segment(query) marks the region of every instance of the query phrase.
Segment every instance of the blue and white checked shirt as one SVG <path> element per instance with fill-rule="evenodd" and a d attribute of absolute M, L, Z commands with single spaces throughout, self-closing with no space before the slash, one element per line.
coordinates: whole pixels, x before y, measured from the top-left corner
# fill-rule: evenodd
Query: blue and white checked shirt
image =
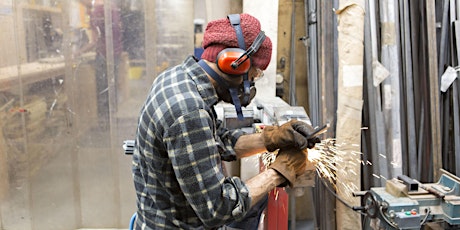
<path fill-rule="evenodd" d="M 136 145 L 133 157 L 133 173 L 138 202 L 138 215 L 136 223 L 136 229 L 215 229 L 227 223 L 243 218 L 249 208 L 251 201 L 248 190 L 244 183 L 237 177 L 226 177 L 222 169 L 222 160 L 236 160 L 233 148 L 237 140 L 243 133 L 240 131 L 223 129 L 218 121 L 213 107 L 218 101 L 218 97 L 214 88 L 205 73 L 191 55 L 181 64 L 165 71 L 156 78 L 140 114 L 136 139 Z"/>

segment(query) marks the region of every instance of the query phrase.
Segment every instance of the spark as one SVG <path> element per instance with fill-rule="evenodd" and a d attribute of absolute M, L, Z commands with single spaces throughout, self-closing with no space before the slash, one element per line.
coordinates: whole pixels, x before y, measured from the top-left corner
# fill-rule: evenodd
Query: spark
<path fill-rule="evenodd" d="M 360 190 L 351 180 L 343 180 L 342 178 L 355 178 L 359 175 L 354 169 L 365 163 L 360 159 L 358 160 L 350 159 L 349 155 L 358 156 L 362 155 L 363 153 L 353 150 L 340 150 L 353 145 L 354 149 L 356 146 L 351 144 L 347 145 L 346 143 L 337 144 L 335 139 L 331 138 L 323 140 L 312 149 L 308 149 L 308 156 L 307 160 L 311 162 L 315 167 L 319 179 L 326 181 L 337 193 L 348 198 L 353 198 L 353 193 Z M 276 158 L 276 152 L 272 153 L 266 152 L 261 155 L 262 162 L 267 166 L 274 162 Z M 366 161 L 366 164 L 372 165 L 371 161 Z M 339 180 L 338 175 L 344 176 Z M 380 177 L 374 174 L 372 175 L 378 178 Z"/>
<path fill-rule="evenodd" d="M 339 180 L 338 175 L 344 175 L 351 178 L 358 176 L 358 173 L 353 169 L 360 164 L 364 164 L 363 160 L 345 160 L 349 159 L 349 155 L 358 156 L 363 153 L 354 150 L 347 151 L 345 150 L 340 150 L 347 145 L 346 143 L 338 144 L 336 143 L 335 139 L 326 139 L 316 144 L 315 149 L 308 149 L 308 160 L 314 164 L 320 179 L 328 182 L 336 190 L 338 194 L 351 198 L 353 193 L 360 190 L 355 184 L 347 180 Z M 355 147 L 357 146 L 352 144 L 347 146 Z M 371 164 L 368 160 L 369 164 Z"/>

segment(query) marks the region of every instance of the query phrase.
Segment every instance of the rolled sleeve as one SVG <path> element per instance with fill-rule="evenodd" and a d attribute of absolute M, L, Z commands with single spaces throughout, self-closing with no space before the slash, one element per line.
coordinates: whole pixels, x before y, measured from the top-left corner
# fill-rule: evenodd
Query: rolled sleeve
<path fill-rule="evenodd" d="M 239 137 L 246 133 L 238 129 L 230 130 L 226 128 L 224 128 L 220 121 L 220 123 L 219 124 L 218 122 L 217 133 L 219 144 L 219 149 L 221 156 L 222 160 L 227 161 L 234 161 L 237 159 L 236 154 L 234 150 L 234 147 Z"/>

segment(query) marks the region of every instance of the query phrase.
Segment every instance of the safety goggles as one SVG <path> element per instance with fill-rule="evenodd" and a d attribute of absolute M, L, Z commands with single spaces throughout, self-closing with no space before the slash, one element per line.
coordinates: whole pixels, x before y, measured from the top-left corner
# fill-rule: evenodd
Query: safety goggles
<path fill-rule="evenodd" d="M 255 82 L 259 80 L 264 76 L 264 72 L 260 69 L 256 67 L 251 67 L 253 68 L 250 68 L 248 75 L 249 75 L 249 79 L 253 82 Z"/>

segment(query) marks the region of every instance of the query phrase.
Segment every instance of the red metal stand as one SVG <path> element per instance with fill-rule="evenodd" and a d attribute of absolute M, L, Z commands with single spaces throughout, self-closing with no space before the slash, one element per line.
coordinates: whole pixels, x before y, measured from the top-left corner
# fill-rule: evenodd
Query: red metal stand
<path fill-rule="evenodd" d="M 288 199 L 288 194 L 285 190 L 285 188 L 277 188 L 269 192 L 268 202 L 264 224 L 264 230 L 288 230 L 288 204 L 289 197 Z"/>
<path fill-rule="evenodd" d="M 268 198 L 268 202 L 267 207 L 265 211 L 265 216 L 263 222 L 263 227 L 258 229 L 271 230 L 288 230 L 288 220 L 289 202 L 289 198 L 288 194 L 284 188 L 275 188 L 269 192 Z M 264 171 L 266 167 L 265 166 L 261 159 L 260 161 L 260 171 Z"/>

